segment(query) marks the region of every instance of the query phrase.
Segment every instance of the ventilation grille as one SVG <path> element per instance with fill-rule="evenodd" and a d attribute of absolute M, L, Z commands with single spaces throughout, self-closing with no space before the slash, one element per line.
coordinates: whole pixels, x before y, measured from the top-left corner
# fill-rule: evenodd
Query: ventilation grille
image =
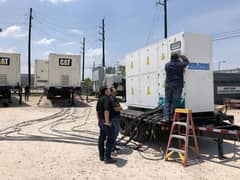
<path fill-rule="evenodd" d="M 61 79 L 62 86 L 69 86 L 69 76 L 67 75 L 63 75 L 62 74 Z"/>
<path fill-rule="evenodd" d="M 7 74 L 0 74 L 0 85 L 8 85 L 7 76 Z"/>

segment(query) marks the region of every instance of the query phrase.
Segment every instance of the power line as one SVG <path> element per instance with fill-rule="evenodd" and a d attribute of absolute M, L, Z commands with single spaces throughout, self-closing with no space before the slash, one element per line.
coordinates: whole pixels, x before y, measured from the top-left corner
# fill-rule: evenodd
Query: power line
<path fill-rule="evenodd" d="M 157 13 L 157 9 L 155 9 L 155 10 L 152 17 L 152 22 L 150 26 L 148 35 L 146 41 L 145 45 L 146 43 L 146 46 L 149 42 L 150 38 L 151 37 L 153 33 L 153 29 L 156 22 Z"/>
<path fill-rule="evenodd" d="M 240 33 L 240 29 L 234 29 L 236 30 L 228 31 L 224 32 L 215 34 L 214 36 L 220 36 L 228 34 Z"/>
<path fill-rule="evenodd" d="M 52 28 L 49 27 L 48 29 L 52 29 L 53 31 L 53 33 L 45 31 L 46 30 L 42 28 L 42 25 L 41 27 L 36 24 L 35 25 L 33 28 L 38 31 L 45 35 L 49 36 L 50 37 L 54 36 L 56 35 L 56 31 L 60 32 L 56 29 Z M 61 37 L 57 37 L 57 39 L 64 41 L 71 41 L 75 40 L 75 36 L 74 38 L 69 36 L 67 36 L 61 33 Z M 39 22 L 41 25 L 41 22 L 39 20 L 35 19 L 35 21 Z"/>
<path fill-rule="evenodd" d="M 58 17 L 55 17 L 53 16 L 54 14 L 49 15 L 49 14 L 46 15 L 45 11 L 43 15 L 42 12 L 41 12 L 37 10 L 36 10 L 34 15 L 36 14 L 38 16 L 44 17 L 46 20 L 46 16 L 47 16 L 47 20 L 54 22 L 54 23 L 59 21 L 60 19 L 60 21 L 63 20 Z M 73 19 L 73 17 L 72 17 L 68 19 L 67 18 L 67 23 L 79 25 L 81 25 L 77 23 L 79 23 L 79 19 Z"/>
<path fill-rule="evenodd" d="M 82 25 L 76 23 L 72 23 L 72 24 L 76 24 L 76 26 L 66 26 L 62 24 L 59 24 L 55 23 L 56 21 L 57 20 L 51 21 L 49 17 L 47 18 L 41 15 L 37 14 L 36 13 L 36 17 L 44 21 L 44 23 L 46 23 L 50 25 L 54 26 L 58 28 L 65 29 L 79 29 L 79 25 L 82 29 L 84 27 L 81 27 Z"/>
<path fill-rule="evenodd" d="M 213 39 L 213 41 L 225 40 L 229 39 L 238 38 L 240 37 L 240 34 L 232 36 L 230 36 L 222 37 Z"/>
<path fill-rule="evenodd" d="M 213 40 L 214 41 L 224 40 L 236 38 L 240 37 L 240 29 L 237 29 L 233 30 L 220 33 L 218 33 L 212 36 L 214 37 Z"/>
<path fill-rule="evenodd" d="M 63 39 L 66 40 L 66 38 L 62 38 L 62 36 L 67 37 L 70 39 L 67 40 L 72 39 L 73 39 L 73 38 L 69 38 L 70 36 L 71 35 L 67 36 L 66 33 L 67 32 L 62 31 L 62 28 L 60 27 L 58 27 L 52 24 L 48 23 L 45 21 L 45 22 L 38 18 L 35 18 L 35 20 L 39 23 L 43 25 L 43 27 L 47 27 L 49 29 L 47 30 L 52 30 L 55 35 L 57 31 L 58 32 L 61 32 L 61 38 L 59 39 Z M 43 29 L 42 26 L 41 29 Z M 75 36 L 74 38 L 75 39 Z"/>
<path fill-rule="evenodd" d="M 80 30 L 79 27 L 80 26 L 67 26 L 60 24 L 62 25 L 60 25 L 56 23 L 55 22 L 57 21 L 51 22 L 51 21 L 49 17 L 47 17 L 47 18 L 41 15 L 39 14 L 41 13 L 33 13 L 36 14 L 34 17 L 36 21 L 37 21 L 44 26 L 46 26 L 55 33 L 57 32 L 55 31 L 60 32 L 65 32 L 61 35 L 67 37 L 71 36 L 66 36 L 66 32 L 63 31 L 63 29 L 67 30 L 74 29 Z M 88 43 L 96 45 L 96 43 L 98 40 L 90 42 L 88 42 Z M 80 24 L 81 27 L 82 29 L 82 24 L 81 26 Z M 83 26 L 83 27 L 87 27 L 85 26 Z M 76 36 L 73 37 L 76 38 Z M 79 25 L 79 24 L 75 24 L 78 25 Z M 41 28 L 42 30 L 42 27 Z"/>

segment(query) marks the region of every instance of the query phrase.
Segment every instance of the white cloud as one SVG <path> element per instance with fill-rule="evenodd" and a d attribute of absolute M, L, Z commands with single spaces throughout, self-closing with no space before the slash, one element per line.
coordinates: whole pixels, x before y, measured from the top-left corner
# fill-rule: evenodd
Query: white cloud
<path fill-rule="evenodd" d="M 83 32 L 77 29 L 71 29 L 70 32 L 74 34 L 77 34 L 82 35 L 83 33 Z"/>
<path fill-rule="evenodd" d="M 73 41 L 71 41 L 69 42 L 63 43 L 63 46 L 67 46 L 74 45 L 77 43 Z"/>
<path fill-rule="evenodd" d="M 8 0 L 0 0 L 0 3 L 4 3 Z"/>
<path fill-rule="evenodd" d="M 102 54 L 102 48 L 94 48 L 96 49 L 91 48 L 87 50 L 86 55 L 86 56 L 91 57 L 101 56 Z"/>
<path fill-rule="evenodd" d="M 0 38 L 21 38 L 27 36 L 27 32 L 25 32 L 23 31 L 21 26 L 13 25 L 14 26 L 10 26 L 6 29 L 1 32 L 0 33 Z"/>
<path fill-rule="evenodd" d="M 72 2 L 74 0 L 42 0 L 40 1 L 45 1 L 49 2 L 53 4 L 64 3 Z"/>
<path fill-rule="evenodd" d="M 11 48 L 1 48 L 0 46 L 0 52 L 11 53 L 15 53 L 16 52 L 16 48 L 15 47 Z"/>
<path fill-rule="evenodd" d="M 35 44 L 42 45 L 49 45 L 56 41 L 56 39 L 52 38 L 47 39 L 49 38 L 43 38 L 35 42 Z"/>

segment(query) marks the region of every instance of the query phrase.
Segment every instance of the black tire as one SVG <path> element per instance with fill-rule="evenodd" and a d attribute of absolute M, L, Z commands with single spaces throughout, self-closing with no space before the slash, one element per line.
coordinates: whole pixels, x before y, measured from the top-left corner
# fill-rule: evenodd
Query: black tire
<path fill-rule="evenodd" d="M 137 128 L 135 135 L 133 139 L 139 142 L 144 142 L 145 140 L 146 135 L 145 134 L 145 127 L 144 123 L 141 123 Z"/>
<path fill-rule="evenodd" d="M 130 123 L 128 122 L 130 122 L 129 119 L 122 117 L 120 119 L 120 133 L 126 136 L 129 136 L 131 134 L 129 132 L 131 131 L 128 131 Z"/>

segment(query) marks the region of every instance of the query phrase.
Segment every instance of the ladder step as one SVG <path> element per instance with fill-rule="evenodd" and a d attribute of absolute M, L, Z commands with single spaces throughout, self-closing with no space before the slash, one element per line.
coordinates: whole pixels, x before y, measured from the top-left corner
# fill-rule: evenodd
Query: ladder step
<path fill-rule="evenodd" d="M 184 150 L 175 148 L 168 148 L 168 152 L 169 151 L 179 152 L 184 154 L 186 152 Z"/>
<path fill-rule="evenodd" d="M 174 122 L 174 126 L 175 125 L 187 126 L 187 123 L 185 122 Z"/>
<path fill-rule="evenodd" d="M 184 113 L 185 114 L 192 113 L 192 110 L 191 109 L 187 109 L 177 108 L 175 110 L 176 113 Z"/>
<path fill-rule="evenodd" d="M 173 138 L 181 139 L 185 141 L 186 139 L 186 137 L 184 136 L 173 134 L 170 136 Z"/>

